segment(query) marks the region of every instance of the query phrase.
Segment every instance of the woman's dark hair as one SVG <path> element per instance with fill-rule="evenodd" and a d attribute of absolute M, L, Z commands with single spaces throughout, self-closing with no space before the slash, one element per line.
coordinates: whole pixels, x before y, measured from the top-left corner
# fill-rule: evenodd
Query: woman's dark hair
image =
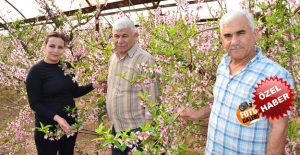
<path fill-rule="evenodd" d="M 47 44 L 49 40 L 49 38 L 54 37 L 61 38 L 64 42 L 65 47 L 68 41 L 68 38 L 65 36 L 66 35 L 60 32 L 52 31 L 53 32 L 49 32 L 45 39 L 45 43 Z"/>

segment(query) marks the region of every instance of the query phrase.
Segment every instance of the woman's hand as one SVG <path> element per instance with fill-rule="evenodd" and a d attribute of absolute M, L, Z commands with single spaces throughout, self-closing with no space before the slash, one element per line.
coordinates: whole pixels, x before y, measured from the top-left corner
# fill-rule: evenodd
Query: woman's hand
<path fill-rule="evenodd" d="M 66 120 L 58 115 L 55 115 L 54 118 L 55 121 L 58 122 L 58 123 L 63 130 L 63 131 L 67 133 L 71 131 L 72 127 L 70 126 Z"/>
<path fill-rule="evenodd" d="M 93 88 L 104 89 L 108 88 L 107 87 L 107 81 L 98 81 L 100 82 L 96 82 L 92 84 L 93 86 Z"/>

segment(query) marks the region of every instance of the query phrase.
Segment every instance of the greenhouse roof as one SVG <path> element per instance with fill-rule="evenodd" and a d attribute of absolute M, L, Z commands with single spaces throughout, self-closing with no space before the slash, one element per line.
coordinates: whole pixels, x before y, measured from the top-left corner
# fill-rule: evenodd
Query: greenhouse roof
<path fill-rule="evenodd" d="M 0 30 L 5 24 L 19 20 L 23 21 L 22 23 L 40 22 L 45 20 L 46 18 L 42 8 L 45 7 L 45 1 L 47 2 L 50 11 L 53 9 L 59 10 L 67 16 L 71 16 L 79 10 L 83 13 L 90 13 L 94 12 L 97 8 L 101 8 L 101 16 L 106 16 L 115 14 L 121 11 L 125 12 L 129 12 L 133 10 L 138 11 L 144 11 L 148 9 L 154 9 L 158 7 L 165 8 L 173 8 L 177 6 L 176 0 L 4 0 L 0 0 Z M 238 5 L 241 0 L 230 0 L 226 1 L 227 5 L 233 9 L 237 9 Z M 206 2 L 210 2 L 211 4 L 205 7 L 213 7 L 217 5 L 218 1 L 216 0 L 204 0 Z M 208 11 L 206 10 L 203 16 L 205 18 L 202 20 L 211 20 L 210 17 L 205 15 Z M 188 3 L 193 4 L 198 3 L 198 0 L 187 0 Z M 299 11 L 300 7 L 295 8 L 295 13 Z M 55 5 L 58 8 L 54 8 Z"/>
<path fill-rule="evenodd" d="M 103 0 L 48 0 L 47 2 L 51 10 L 51 3 L 59 7 L 57 8 L 67 15 L 71 15 L 78 11 L 78 9 L 81 9 L 83 13 L 88 13 L 92 12 L 96 10 L 97 6 L 103 6 L 99 8 L 103 11 L 106 11 L 107 13 L 112 12 L 119 11 L 119 8 L 131 7 L 127 9 L 137 9 L 134 7 L 141 7 L 145 9 L 145 5 L 148 7 L 155 8 L 158 6 L 166 6 L 164 7 L 172 6 L 176 6 L 175 0 L 108 0 L 107 3 Z M 44 15 L 39 10 L 46 4 L 41 0 L 0 0 L 0 14 L 1 20 L 5 20 L 7 22 L 11 22 L 17 20 L 22 20 L 26 19 L 25 22 L 33 22 L 37 20 L 40 21 L 45 19 Z M 197 0 L 189 0 L 188 3 L 197 3 Z M 205 0 L 205 2 L 216 1 L 214 0 Z"/>
<path fill-rule="evenodd" d="M 167 10 L 173 10 L 177 8 L 178 4 L 176 0 L 21 0 L 0 0 L 0 31 L 7 29 L 6 25 L 17 20 L 21 21 L 21 24 L 32 23 L 35 25 L 39 25 L 39 23 L 45 23 L 49 24 L 54 22 L 46 19 L 50 17 L 48 15 L 52 12 L 58 13 L 59 12 L 67 16 L 71 16 L 80 10 L 84 14 L 88 14 L 95 15 L 95 10 L 100 10 L 100 17 L 105 17 L 119 13 L 121 11 L 125 13 L 137 11 L 138 12 L 146 12 L 150 9 L 156 9 L 158 6 L 162 8 L 167 8 L 169 9 L 164 9 L 164 13 Z M 211 3 L 208 5 L 204 5 L 205 9 L 202 14 L 204 18 L 200 19 L 204 21 L 217 19 L 207 17 L 204 15 L 209 13 L 208 8 L 214 5 L 218 6 L 217 0 L 204 0 L 204 2 Z M 192 6 L 200 2 L 197 0 L 185 0 Z M 240 0 L 231 0 L 231 2 L 236 2 L 237 5 Z M 131 16 L 133 14 L 130 14 L 131 18 L 136 18 Z"/>

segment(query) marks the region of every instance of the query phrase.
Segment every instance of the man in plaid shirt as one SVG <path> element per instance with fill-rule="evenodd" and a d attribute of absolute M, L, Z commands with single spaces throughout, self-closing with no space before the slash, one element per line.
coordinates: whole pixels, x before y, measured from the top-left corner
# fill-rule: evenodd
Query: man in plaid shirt
<path fill-rule="evenodd" d="M 214 87 L 214 103 L 211 107 L 207 105 L 198 110 L 188 107 L 180 113 L 181 119 L 193 121 L 209 117 L 209 123 L 205 155 L 216 154 L 216 155 L 247 154 L 255 155 L 264 154 L 283 154 L 287 135 L 288 120 L 288 116 L 281 117 L 278 119 L 269 119 L 262 117 L 257 121 L 247 126 L 239 122 L 236 114 L 240 104 L 246 101 L 253 102 L 252 98 L 258 83 L 266 78 L 273 77 L 283 78 L 293 88 L 293 79 L 289 72 L 278 64 L 263 55 L 260 47 L 255 45 L 259 35 L 259 30 L 255 27 L 254 22 L 253 15 L 247 11 L 241 10 L 227 13 L 220 19 L 221 41 L 223 46 L 227 53 L 222 59 L 218 67 L 217 74 L 217 78 Z"/>
<path fill-rule="evenodd" d="M 142 94 L 146 93 L 149 97 L 147 99 L 148 102 L 155 103 L 158 95 L 158 82 L 156 81 L 147 85 L 143 82 L 130 82 L 128 79 L 133 79 L 137 81 L 139 80 L 139 76 L 145 74 L 145 70 L 141 69 L 144 67 L 138 67 L 143 65 L 147 66 L 154 66 L 156 63 L 155 58 L 149 53 L 138 46 L 137 40 L 139 35 L 132 20 L 126 17 L 123 17 L 116 20 L 113 25 L 113 43 L 115 48 L 109 59 L 109 64 L 107 86 L 108 86 L 106 100 L 107 111 L 112 128 L 112 133 L 115 137 L 118 132 L 125 132 L 129 127 L 131 132 L 140 132 L 141 130 L 140 126 L 152 122 L 153 118 L 150 113 L 147 105 L 141 105 L 142 101 L 138 94 Z M 112 147 L 112 155 L 127 155 L 133 150 L 138 149 L 136 150 L 142 151 L 139 140 L 138 145 L 133 145 L 133 147 L 128 147 L 123 151 L 116 147 Z M 116 76 L 121 73 L 125 77 Z"/>

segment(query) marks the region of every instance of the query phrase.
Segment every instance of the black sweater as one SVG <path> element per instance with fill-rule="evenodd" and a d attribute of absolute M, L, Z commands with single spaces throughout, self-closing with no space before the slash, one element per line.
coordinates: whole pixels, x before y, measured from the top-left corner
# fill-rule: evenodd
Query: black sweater
<path fill-rule="evenodd" d="M 49 124 L 57 124 L 53 119 L 56 114 L 66 119 L 70 125 L 74 123 L 74 119 L 70 119 L 65 110 L 65 107 L 70 106 L 71 108 L 75 107 L 75 103 L 74 98 L 83 96 L 93 90 L 92 83 L 85 86 L 78 86 L 78 83 L 72 81 L 72 77 L 69 75 L 65 75 L 63 69 L 59 63 L 55 64 L 47 64 L 43 59 L 30 68 L 26 80 L 26 86 L 28 98 L 31 109 L 35 111 L 36 125 L 39 126 L 39 122 L 42 122 L 44 125 Z M 68 63 L 66 63 L 69 69 L 72 66 Z"/>

